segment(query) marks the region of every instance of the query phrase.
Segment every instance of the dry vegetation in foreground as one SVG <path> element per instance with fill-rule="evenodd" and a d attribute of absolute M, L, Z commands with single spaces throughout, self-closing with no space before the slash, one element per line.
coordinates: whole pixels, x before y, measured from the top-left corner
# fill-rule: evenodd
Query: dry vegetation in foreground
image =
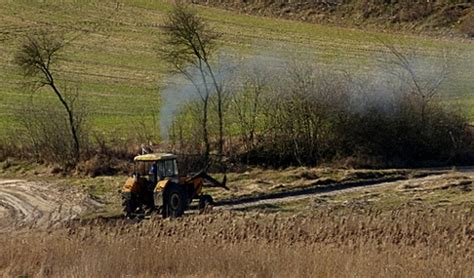
<path fill-rule="evenodd" d="M 156 219 L 135 224 L 101 219 L 86 223 L 73 223 L 66 227 L 44 232 L 35 231 L 0 235 L 0 271 L 4 276 L 107 277 L 131 276 L 148 277 L 154 276 L 171 277 L 179 276 L 234 277 L 252 276 L 261 277 L 421 277 L 474 277 L 472 259 L 474 247 L 473 237 L 474 233 L 473 212 L 472 207 L 468 210 L 456 208 L 429 210 L 418 210 L 414 208 L 401 208 L 390 211 L 372 210 L 359 210 L 345 211 L 321 208 L 306 215 L 296 215 L 223 212 L 204 215 L 189 216 L 173 221 Z"/>

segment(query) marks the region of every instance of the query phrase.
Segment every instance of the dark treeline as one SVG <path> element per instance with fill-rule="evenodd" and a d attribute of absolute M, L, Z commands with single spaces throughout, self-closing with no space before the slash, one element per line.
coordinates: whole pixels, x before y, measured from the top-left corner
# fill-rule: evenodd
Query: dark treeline
<path fill-rule="evenodd" d="M 397 74 L 397 80 L 391 75 L 368 78 L 356 77 L 334 71 L 310 62 L 295 61 L 286 64 L 278 70 L 269 70 L 267 65 L 260 63 L 247 66 L 236 72 L 234 77 L 223 80 L 229 96 L 225 105 L 226 155 L 236 161 L 250 164 L 277 167 L 296 165 L 314 165 L 336 161 L 351 164 L 351 166 L 380 167 L 439 165 L 468 161 L 467 150 L 471 141 L 466 132 L 466 121 L 461 111 L 447 105 L 438 94 L 439 82 L 435 80 L 440 76 L 430 76 L 431 80 L 423 82 L 416 76 Z M 201 131 L 199 105 L 191 100 L 176 114 L 174 123 L 170 129 L 170 139 L 176 152 L 189 153 L 202 151 L 202 144 L 199 140 Z M 216 117 L 211 106 L 210 123 L 211 138 L 215 138 Z M 414 80 L 424 84 L 424 88 L 413 89 Z M 399 73 L 403 73 L 403 69 L 398 69 Z"/>

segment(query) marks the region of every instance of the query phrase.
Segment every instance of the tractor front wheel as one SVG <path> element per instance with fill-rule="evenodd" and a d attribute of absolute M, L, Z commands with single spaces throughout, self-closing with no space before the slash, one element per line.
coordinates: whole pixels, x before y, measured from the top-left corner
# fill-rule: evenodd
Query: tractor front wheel
<path fill-rule="evenodd" d="M 187 195 L 184 187 L 177 184 L 170 184 L 166 191 L 164 198 L 163 217 L 169 217 L 174 218 L 182 216 L 187 206 Z"/>
<path fill-rule="evenodd" d="M 128 192 L 124 193 L 122 193 L 122 206 L 125 217 L 129 218 L 133 218 L 136 211 L 139 205 L 138 206 L 138 201 L 136 196 L 132 193 Z"/>

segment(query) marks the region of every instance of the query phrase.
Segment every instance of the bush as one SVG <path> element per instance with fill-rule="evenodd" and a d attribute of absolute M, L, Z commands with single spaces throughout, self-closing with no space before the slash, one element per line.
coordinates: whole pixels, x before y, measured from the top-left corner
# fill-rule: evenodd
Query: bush
<path fill-rule="evenodd" d="M 19 130 L 12 134 L 16 137 L 11 140 L 23 153 L 27 157 L 33 158 L 39 162 L 47 162 L 57 164 L 66 169 L 70 169 L 77 164 L 74 143 L 71 139 L 71 135 L 66 114 L 63 110 L 51 105 L 37 103 L 22 107 L 16 111 L 16 117 L 20 126 Z M 83 114 L 76 113 L 76 128 L 79 139 L 82 146 L 88 145 L 87 136 L 84 127 Z"/>
<path fill-rule="evenodd" d="M 286 72 L 272 72 L 266 84 L 259 84 L 258 98 L 254 89 L 257 84 L 241 83 L 233 96 L 233 104 L 237 109 L 230 109 L 226 115 L 227 131 L 227 141 L 232 142 L 227 150 L 227 155 L 240 158 L 240 162 L 278 167 L 297 165 L 312 165 L 339 160 L 348 160 L 365 167 L 375 166 L 380 167 L 434 165 L 450 163 L 464 154 L 468 144 L 464 137 L 465 120 L 459 112 L 452 110 L 441 102 L 440 98 L 430 97 L 429 101 L 419 96 L 423 91 L 414 93 L 408 85 L 410 80 L 392 84 L 386 80 L 372 78 L 373 82 L 321 68 L 316 64 L 299 62 L 285 66 Z M 200 150 L 199 141 L 194 140 L 200 128 L 192 121 L 183 121 L 192 118 L 187 107 L 177 117 L 173 128 L 180 130 L 179 145 L 175 144 L 176 150 Z M 257 99 L 260 108 L 256 111 L 252 110 Z M 253 118 L 257 119 L 254 125 L 249 124 Z M 180 149 L 184 145 L 188 149 Z"/>
<path fill-rule="evenodd" d="M 377 157 L 388 164 L 384 166 L 416 166 L 428 162 L 441 164 L 449 160 L 455 153 L 463 135 L 463 129 L 464 119 L 457 114 L 449 111 L 433 103 L 430 108 L 425 118 L 421 117 L 410 100 L 401 99 L 395 104 L 396 112 L 386 113 L 370 109 L 361 113 L 353 113 L 343 127 L 344 133 L 339 136 L 345 136 L 352 154 L 362 154 Z"/>
<path fill-rule="evenodd" d="M 468 15 L 463 18 L 461 23 L 460 26 L 460 30 L 465 34 L 470 37 L 474 37 L 474 10 L 472 10 Z"/>

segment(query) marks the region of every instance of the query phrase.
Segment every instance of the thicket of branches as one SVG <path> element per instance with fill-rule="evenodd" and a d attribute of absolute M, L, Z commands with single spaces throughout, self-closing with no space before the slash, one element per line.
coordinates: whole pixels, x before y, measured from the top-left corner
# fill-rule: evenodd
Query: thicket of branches
<path fill-rule="evenodd" d="M 448 53 L 439 53 L 437 61 L 424 61 L 414 53 L 406 53 L 389 43 L 380 41 L 387 51 L 380 63 L 384 66 L 383 73 L 366 80 L 360 77 L 332 70 L 326 66 L 310 62 L 307 58 L 294 60 L 278 67 L 265 60 L 249 65 L 243 65 L 232 74 L 221 74 L 217 77 L 220 67 L 215 57 L 211 59 L 209 54 L 215 52 L 215 36 L 199 15 L 187 6 L 178 5 L 170 12 L 165 31 L 167 49 L 165 59 L 172 64 L 194 85 L 199 98 L 192 98 L 182 106 L 170 128 L 170 138 L 175 150 L 182 153 L 202 153 L 206 157 L 213 152 L 226 155 L 247 163 L 255 163 L 276 166 L 299 165 L 311 165 L 334 160 L 354 160 L 358 163 L 381 166 L 416 165 L 427 162 L 445 163 L 451 161 L 464 151 L 468 141 L 465 136 L 465 120 L 459 112 L 442 105 L 440 94 L 440 89 L 449 73 Z"/>
<path fill-rule="evenodd" d="M 67 169 L 73 167 L 79 162 L 76 151 L 76 144 L 72 137 L 71 130 L 69 126 L 68 117 L 65 111 L 54 105 L 32 102 L 28 105 L 24 105 L 17 108 L 14 116 L 18 124 L 18 131 L 10 135 L 10 139 L 16 142 L 19 151 L 25 152 L 29 152 L 28 156 L 39 162 L 49 162 L 57 164 Z M 83 152 L 89 143 L 84 124 L 85 118 L 85 110 L 81 110 L 75 107 L 74 118 L 75 130 Z M 68 99 L 69 103 L 74 103 L 74 100 Z"/>
<path fill-rule="evenodd" d="M 274 166 L 303 165 L 314 165 L 325 162 L 342 161 L 360 166 L 415 166 L 423 164 L 438 164 L 451 163 L 465 150 L 470 140 L 465 137 L 466 121 L 459 110 L 448 107 L 441 99 L 439 87 L 445 75 L 444 64 L 431 75 L 419 75 L 416 68 L 407 57 L 394 55 L 394 64 L 390 66 L 393 71 L 382 79 L 366 79 L 331 70 L 324 66 L 309 62 L 297 61 L 285 63 L 284 70 L 268 70 L 268 65 L 262 64 L 251 67 L 245 67 L 231 80 L 225 81 L 233 84 L 231 99 L 225 106 L 225 129 L 226 155 L 245 163 Z M 195 118 L 197 106 L 191 101 L 177 115 L 171 130 L 171 140 L 177 150 L 186 153 L 202 149 L 202 144 L 196 139 L 202 131 L 199 127 L 199 118 Z M 216 116 L 211 113 L 209 127 L 216 126 Z M 217 135 L 211 132 L 211 139 Z"/>

